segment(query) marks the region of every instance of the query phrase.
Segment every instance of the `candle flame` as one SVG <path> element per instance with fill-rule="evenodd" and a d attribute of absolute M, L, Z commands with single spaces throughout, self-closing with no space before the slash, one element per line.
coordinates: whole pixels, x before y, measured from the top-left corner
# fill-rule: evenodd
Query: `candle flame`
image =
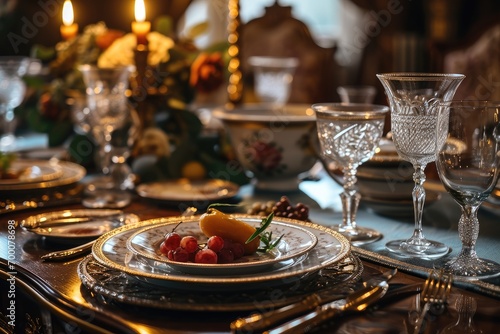
<path fill-rule="evenodd" d="M 136 0 L 135 3 L 135 18 L 137 22 L 144 22 L 146 19 L 146 14 L 144 0 Z"/>
<path fill-rule="evenodd" d="M 74 19 L 74 15 L 72 3 L 70 0 L 65 0 L 63 7 L 62 14 L 62 19 L 63 23 L 65 26 L 69 26 L 73 24 Z"/>

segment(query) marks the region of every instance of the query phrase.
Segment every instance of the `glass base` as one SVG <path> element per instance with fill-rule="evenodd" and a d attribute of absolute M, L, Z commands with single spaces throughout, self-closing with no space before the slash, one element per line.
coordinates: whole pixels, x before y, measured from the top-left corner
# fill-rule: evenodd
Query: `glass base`
<path fill-rule="evenodd" d="M 116 209 L 128 206 L 131 202 L 132 196 L 128 191 L 114 188 L 111 179 L 107 176 L 100 176 L 93 179 L 90 184 L 87 185 L 84 192 L 85 197 L 82 201 L 83 205 L 88 208 L 107 208 Z"/>
<path fill-rule="evenodd" d="M 406 240 L 397 240 L 391 241 L 386 244 L 386 249 L 394 253 L 399 256 L 404 257 L 427 259 L 436 259 L 441 257 L 449 253 L 450 248 L 442 243 L 434 241 L 428 240 L 416 240 L 408 239 Z"/>
<path fill-rule="evenodd" d="M 105 208 L 116 209 L 125 207 L 129 205 L 131 201 L 131 194 L 125 191 L 121 190 L 97 190 L 87 195 L 82 201 L 83 205 L 88 208 Z"/>
<path fill-rule="evenodd" d="M 477 280 L 490 278 L 500 276 L 500 264 L 486 259 L 472 258 L 467 257 L 467 258 L 456 257 L 444 264 L 443 269 L 451 273 L 456 277 L 458 277 L 464 280 Z"/>
<path fill-rule="evenodd" d="M 12 152 L 16 151 L 17 147 L 16 142 L 16 138 L 14 135 L 10 134 L 8 135 L 2 135 L 0 138 L 0 151 L 5 152 Z"/>
<path fill-rule="evenodd" d="M 365 244 L 374 242 L 382 238 L 383 235 L 378 231 L 373 229 L 362 227 L 357 226 L 354 228 L 346 228 L 341 225 L 338 225 L 330 227 L 334 230 L 340 233 L 346 237 L 350 241 L 352 245 L 357 246 Z"/>

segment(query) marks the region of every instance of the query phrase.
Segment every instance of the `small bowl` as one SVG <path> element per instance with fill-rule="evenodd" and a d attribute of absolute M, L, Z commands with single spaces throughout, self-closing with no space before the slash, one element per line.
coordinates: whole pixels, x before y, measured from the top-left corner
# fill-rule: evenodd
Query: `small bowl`
<path fill-rule="evenodd" d="M 309 105 L 291 104 L 279 108 L 264 104 L 255 104 L 238 107 L 231 110 L 217 109 L 213 111 L 213 116 L 221 121 L 226 129 L 232 146 L 238 160 L 249 176 L 256 179 L 255 185 L 257 189 L 280 191 L 290 191 L 298 189 L 298 175 L 311 169 L 317 160 L 314 147 L 317 143 L 316 121 L 314 112 Z"/>

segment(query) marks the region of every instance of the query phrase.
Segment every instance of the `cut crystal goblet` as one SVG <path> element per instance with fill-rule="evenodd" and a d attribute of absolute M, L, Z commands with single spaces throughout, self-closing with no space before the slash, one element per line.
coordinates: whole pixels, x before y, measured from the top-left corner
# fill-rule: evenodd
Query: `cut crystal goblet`
<path fill-rule="evenodd" d="M 372 157 L 378 145 L 383 132 L 385 117 L 389 110 L 387 106 L 364 104 L 333 104 L 314 104 L 312 107 L 316 114 L 317 129 L 321 150 L 320 158 L 333 161 L 343 170 L 343 186 L 344 190 L 341 194 L 343 213 L 343 219 L 341 224 L 334 226 L 334 229 L 349 238 L 352 244 L 357 245 L 375 241 L 382 236 L 380 232 L 369 228 L 358 226 L 356 222 L 356 214 L 361 196 L 356 188 L 356 174 L 358 166 Z"/>
<path fill-rule="evenodd" d="M 426 177 L 424 171 L 427 164 L 435 161 L 436 151 L 435 153 L 436 143 L 443 143 L 446 137 L 446 133 L 437 128 L 437 105 L 443 101 L 448 101 L 452 99 L 459 85 L 465 76 L 460 74 L 416 73 L 388 73 L 386 74 L 376 74 L 383 85 L 391 107 L 391 128 L 392 136 L 397 152 L 402 159 L 412 163 L 414 170 L 413 178 L 415 185 L 412 193 L 414 208 L 415 225 L 413 235 L 408 239 L 395 240 L 387 243 L 386 248 L 397 255 L 405 257 L 415 257 L 425 259 L 438 258 L 445 255 L 449 252 L 449 247 L 440 242 L 430 240 L 425 237 L 422 227 L 422 218 L 426 194 L 424 187 Z"/>

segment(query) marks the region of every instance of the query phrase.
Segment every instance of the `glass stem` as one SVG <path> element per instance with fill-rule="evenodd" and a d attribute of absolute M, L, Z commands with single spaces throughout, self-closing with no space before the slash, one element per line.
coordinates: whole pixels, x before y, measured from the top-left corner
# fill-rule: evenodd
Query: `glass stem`
<path fill-rule="evenodd" d="M 424 172 L 426 165 L 423 166 L 419 165 L 414 166 L 415 172 L 414 170 L 413 178 L 415 185 L 412 193 L 414 209 L 415 228 L 411 239 L 416 240 L 426 240 L 422 230 L 422 221 L 424 206 L 426 195 L 423 185 L 426 179 L 425 173 Z"/>
<path fill-rule="evenodd" d="M 344 169 L 344 192 L 340 194 L 343 210 L 343 221 L 341 225 L 342 230 L 350 232 L 355 232 L 356 228 L 356 216 L 359 203 L 361 195 L 357 191 L 355 186 L 357 181 L 356 174 L 357 170 L 351 166 Z"/>
<path fill-rule="evenodd" d="M 15 139 L 14 135 L 15 129 L 15 114 L 13 109 L 2 103 L 0 106 L 0 125 L 1 129 L 0 136 L 2 138 L 2 142 L 0 146 L 4 146 L 8 147 L 8 146 L 13 144 Z"/>
<path fill-rule="evenodd" d="M 479 223 L 477 217 L 477 211 L 480 206 L 474 206 L 466 205 L 462 207 L 462 214 L 459 221 L 458 228 L 459 236 L 461 240 L 462 244 L 462 248 L 458 258 L 476 259 L 477 257 L 475 247 L 476 241 L 478 237 L 479 231 Z"/>

